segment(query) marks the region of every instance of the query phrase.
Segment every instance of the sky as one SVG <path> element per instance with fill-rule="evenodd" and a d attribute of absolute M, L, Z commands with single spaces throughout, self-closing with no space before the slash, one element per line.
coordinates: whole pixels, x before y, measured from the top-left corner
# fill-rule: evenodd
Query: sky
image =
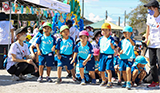
<path fill-rule="evenodd" d="M 108 15 L 108 20 L 116 24 L 118 24 L 118 17 L 120 17 L 121 26 L 124 26 L 124 12 L 126 11 L 127 14 L 132 10 L 137 7 L 140 3 L 140 1 L 138 0 L 84 0 L 84 14 L 85 18 L 86 18 L 94 22 L 100 21 L 104 19 L 105 19 L 105 14 L 107 9 Z M 78 0 L 80 1 L 81 9 L 82 11 L 82 0 Z"/>

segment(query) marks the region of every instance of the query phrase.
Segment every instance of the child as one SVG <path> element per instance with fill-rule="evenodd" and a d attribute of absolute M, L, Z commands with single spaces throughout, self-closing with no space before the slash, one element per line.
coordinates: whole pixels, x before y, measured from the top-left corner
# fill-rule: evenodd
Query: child
<path fill-rule="evenodd" d="M 93 50 L 94 52 L 93 57 L 94 55 L 95 63 L 95 73 L 96 79 L 99 79 L 99 83 L 103 82 L 102 81 L 101 77 L 100 72 L 98 69 L 99 65 L 99 57 L 100 49 L 94 48 Z"/>
<path fill-rule="evenodd" d="M 58 77 L 56 83 L 59 84 L 60 84 L 62 80 L 61 78 L 61 74 L 62 68 L 63 66 L 67 66 L 67 69 L 70 70 L 73 77 L 73 81 L 76 83 L 77 82 L 78 84 L 78 81 L 76 80 L 74 68 L 72 63 L 71 65 L 70 62 L 71 60 L 74 47 L 74 42 L 73 38 L 69 36 L 70 32 L 69 33 L 69 29 L 67 25 L 63 25 L 60 29 L 61 38 L 58 39 L 56 47 L 57 52 L 57 56 L 60 61 L 58 61 L 58 70 L 57 74 L 58 72 Z"/>
<path fill-rule="evenodd" d="M 86 70 L 89 71 L 90 75 L 92 79 L 92 84 L 96 84 L 95 73 L 94 69 L 95 61 L 93 55 L 93 50 L 92 46 L 88 41 L 89 37 L 89 33 L 86 31 L 82 31 L 79 33 L 80 41 L 76 46 L 74 50 L 74 54 L 73 59 L 71 62 L 71 64 L 74 62 L 77 56 L 78 53 L 78 58 L 80 71 L 80 75 L 82 80 L 81 81 L 81 85 L 85 85 L 86 83 L 85 84 L 84 73 L 84 67 L 86 67 Z"/>
<path fill-rule="evenodd" d="M 118 77 L 118 81 L 117 85 L 121 85 L 121 72 L 119 70 L 119 65 L 120 59 L 118 53 L 118 47 L 117 47 L 119 42 L 119 38 L 117 37 L 113 37 L 115 41 L 116 45 L 115 49 L 114 50 L 115 54 L 114 52 L 114 60 L 113 64 L 114 62 L 114 67 L 115 73 L 116 73 Z"/>
<path fill-rule="evenodd" d="M 101 30 L 96 30 L 94 33 L 93 40 L 91 44 L 92 44 L 93 50 L 95 48 L 99 49 L 98 43 L 100 38 L 102 35 L 101 34 Z"/>
<path fill-rule="evenodd" d="M 148 63 L 144 57 L 142 56 L 137 56 L 133 65 L 131 69 L 132 77 L 132 84 L 133 86 L 135 82 L 137 85 L 137 86 L 141 84 L 141 82 L 144 78 L 146 75 L 145 65 Z"/>
<path fill-rule="evenodd" d="M 107 71 L 108 75 L 108 83 L 106 87 L 107 88 L 111 88 L 112 86 L 111 80 L 112 76 L 111 68 L 112 70 L 113 68 L 113 59 L 114 49 L 115 47 L 114 40 L 110 35 L 111 29 L 111 25 L 108 23 L 104 23 L 101 28 L 103 36 L 101 37 L 98 44 L 99 44 L 100 48 L 100 53 L 99 68 L 100 73 L 101 71 L 102 84 L 101 82 L 100 86 L 104 86 L 105 84 L 105 73 L 103 72 Z"/>
<path fill-rule="evenodd" d="M 26 38 L 27 39 L 23 42 L 26 43 L 28 45 L 28 49 L 29 48 L 31 44 L 29 42 L 31 39 L 32 38 L 31 35 L 27 35 Z"/>
<path fill-rule="evenodd" d="M 51 23 L 47 22 L 43 24 L 43 30 L 44 34 L 38 38 L 39 39 L 35 42 L 37 43 L 36 45 L 39 57 L 39 75 L 40 75 L 38 79 L 37 80 L 38 82 L 42 82 L 43 80 L 43 76 L 42 78 L 43 74 L 43 69 L 46 61 L 47 71 L 47 82 L 52 82 L 51 78 L 49 77 L 50 75 L 51 70 L 51 66 L 53 66 L 54 59 L 54 55 L 53 51 L 55 51 L 56 40 L 55 40 L 54 36 L 52 36 L 50 32 L 52 31 L 51 25 L 52 27 Z"/>
<path fill-rule="evenodd" d="M 132 27 L 128 26 L 125 27 L 124 27 L 123 31 L 124 39 L 121 40 L 118 46 L 119 46 L 120 50 L 120 55 L 121 61 L 119 67 L 120 65 L 120 72 L 121 70 L 123 74 L 123 78 L 125 82 L 124 83 L 122 86 L 122 88 L 126 88 L 125 87 L 129 90 L 131 89 L 131 68 L 134 61 L 135 56 L 134 51 L 134 47 L 135 43 L 134 42 L 131 38 L 131 34 L 128 33 L 133 31 Z"/>

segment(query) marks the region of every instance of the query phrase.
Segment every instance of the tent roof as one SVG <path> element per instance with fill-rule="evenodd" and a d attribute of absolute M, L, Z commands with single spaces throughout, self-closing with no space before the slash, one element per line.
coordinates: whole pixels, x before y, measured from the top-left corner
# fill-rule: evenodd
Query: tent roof
<path fill-rule="evenodd" d="M 70 5 L 63 3 L 59 1 L 51 0 L 0 0 L 0 3 L 4 2 L 9 1 L 13 2 L 16 1 L 21 4 L 25 6 L 27 5 L 32 6 L 40 7 L 41 8 L 47 8 L 56 10 L 62 12 L 69 13 L 70 11 Z M 2 4 L 0 4 L 0 7 L 2 7 Z"/>
<path fill-rule="evenodd" d="M 118 26 L 111 22 L 107 20 L 103 20 L 92 24 L 86 25 L 89 26 L 90 26 L 97 29 L 100 29 L 103 23 L 109 23 L 111 25 L 111 29 L 123 30 L 122 29 L 124 28 L 119 26 Z"/>

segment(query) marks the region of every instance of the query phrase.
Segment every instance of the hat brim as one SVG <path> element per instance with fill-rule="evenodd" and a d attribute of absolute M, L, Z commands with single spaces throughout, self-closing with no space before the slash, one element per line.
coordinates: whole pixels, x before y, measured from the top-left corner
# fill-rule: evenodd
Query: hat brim
<path fill-rule="evenodd" d="M 18 32 L 15 34 L 17 35 L 23 32 L 27 33 L 27 27 L 26 27 L 22 29 Z M 17 30 L 18 30 L 18 29 L 17 28 Z"/>
<path fill-rule="evenodd" d="M 149 4 L 145 4 L 147 5 L 144 5 L 144 7 L 151 7 L 153 5 Z"/>

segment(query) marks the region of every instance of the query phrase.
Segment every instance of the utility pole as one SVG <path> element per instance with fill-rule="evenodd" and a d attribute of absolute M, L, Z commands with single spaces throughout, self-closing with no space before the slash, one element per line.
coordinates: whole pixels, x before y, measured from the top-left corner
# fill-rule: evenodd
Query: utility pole
<path fill-rule="evenodd" d="M 84 0 L 82 0 L 82 17 L 84 20 Z"/>
<path fill-rule="evenodd" d="M 126 11 L 125 9 L 124 16 L 124 26 L 126 26 Z"/>
<path fill-rule="evenodd" d="M 118 17 L 118 26 L 120 26 L 120 17 Z"/>

